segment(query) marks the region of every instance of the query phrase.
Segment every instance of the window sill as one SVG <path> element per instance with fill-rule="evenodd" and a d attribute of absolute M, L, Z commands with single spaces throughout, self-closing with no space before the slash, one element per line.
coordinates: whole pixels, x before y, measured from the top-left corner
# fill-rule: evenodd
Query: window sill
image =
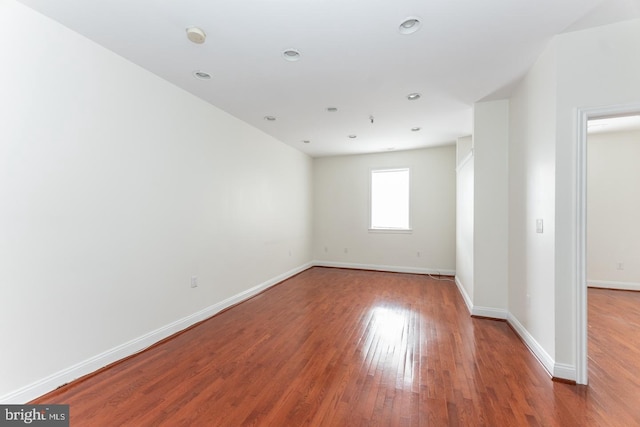
<path fill-rule="evenodd" d="M 383 228 L 370 228 L 368 229 L 369 233 L 374 233 L 393 234 L 410 234 L 414 231 L 411 229 L 403 229 Z"/>

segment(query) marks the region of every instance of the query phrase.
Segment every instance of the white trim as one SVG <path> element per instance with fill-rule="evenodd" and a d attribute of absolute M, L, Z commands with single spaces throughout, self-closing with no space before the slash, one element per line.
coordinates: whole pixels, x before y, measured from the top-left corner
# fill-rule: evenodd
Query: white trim
<path fill-rule="evenodd" d="M 471 313 L 473 316 L 477 316 L 491 318 L 495 319 L 506 320 L 509 314 L 507 310 L 488 307 L 473 306 Z"/>
<path fill-rule="evenodd" d="M 473 305 L 471 299 L 463 285 L 459 279 L 457 275 L 455 278 L 455 282 L 460 293 L 470 314 L 473 314 Z"/>
<path fill-rule="evenodd" d="M 455 270 L 429 268 L 398 266 L 371 264 L 346 263 L 342 262 L 325 261 L 317 260 L 313 262 L 314 266 L 339 268 L 356 269 L 404 273 L 455 276 Z"/>
<path fill-rule="evenodd" d="M 541 364 L 550 376 L 563 379 L 574 381 L 576 380 L 576 367 L 571 365 L 556 363 L 554 360 L 515 317 L 511 313 L 506 310 L 487 307 L 481 307 L 473 305 L 470 298 L 458 277 L 455 280 L 457 287 L 471 315 L 503 320 L 505 320 L 512 326 L 516 333 L 522 340 L 530 351 Z"/>
<path fill-rule="evenodd" d="M 607 281 L 591 280 L 587 280 L 587 285 L 588 287 L 609 289 L 624 290 L 640 291 L 640 283 L 629 282 Z"/>
<path fill-rule="evenodd" d="M 517 318 L 510 313 L 508 313 L 507 321 L 513 328 L 534 355 L 537 358 L 548 373 L 553 377 L 554 367 L 555 363 L 553 359 L 525 328 L 517 319 Z"/>
<path fill-rule="evenodd" d="M 470 151 L 459 163 L 456 168 L 456 173 L 458 173 L 461 169 L 465 167 L 468 162 L 472 159 L 474 155 L 474 151 L 473 146 Z"/>
<path fill-rule="evenodd" d="M 554 366 L 553 377 L 556 378 L 568 380 L 572 381 L 576 381 L 576 367 L 571 365 L 558 363 L 555 363 Z"/>
<path fill-rule="evenodd" d="M 587 315 L 586 249 L 586 231 L 587 221 L 586 217 L 587 163 L 587 124 L 590 119 L 637 114 L 640 110 L 640 103 L 630 104 L 591 108 L 578 108 L 576 112 L 576 175 L 575 180 L 576 187 L 575 248 L 576 252 L 575 289 L 576 300 L 575 313 L 576 317 L 574 333 L 576 337 L 576 384 L 588 384 Z"/>
<path fill-rule="evenodd" d="M 412 209 L 412 174 L 411 167 L 405 166 L 407 167 L 373 167 L 369 168 L 369 202 L 368 206 L 369 214 L 368 228 L 369 232 L 375 231 L 378 232 L 412 233 L 412 217 L 411 213 Z M 394 172 L 404 172 L 404 171 L 408 172 L 408 181 L 409 179 L 408 188 L 408 228 L 379 228 L 373 227 L 372 220 L 372 205 L 373 199 L 372 195 L 373 185 L 373 173 Z"/>
<path fill-rule="evenodd" d="M 410 228 L 405 229 L 401 228 L 369 228 L 368 231 L 369 233 L 396 234 L 412 234 L 414 229 Z"/>
<path fill-rule="evenodd" d="M 248 299 L 265 290 L 313 266 L 313 263 L 307 263 L 279 275 L 260 284 L 201 310 L 111 349 L 46 377 L 0 397 L 0 402 L 4 404 L 22 404 L 41 396 L 63 385 L 117 361 L 137 353 L 166 338 L 216 314 L 229 307 Z"/>
<path fill-rule="evenodd" d="M 466 290 L 459 279 L 456 275 L 455 282 L 469 312 L 471 316 L 476 316 L 503 320 L 507 318 L 508 312 L 507 310 L 488 307 L 474 306 L 471 299 L 468 294 Z"/>

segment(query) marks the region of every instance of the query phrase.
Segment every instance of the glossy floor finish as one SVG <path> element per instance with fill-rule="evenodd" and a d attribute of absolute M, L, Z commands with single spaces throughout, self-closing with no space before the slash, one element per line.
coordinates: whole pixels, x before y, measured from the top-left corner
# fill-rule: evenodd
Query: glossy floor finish
<path fill-rule="evenodd" d="M 457 426 L 628 426 L 640 423 L 640 399 L 636 368 L 640 365 L 637 354 L 626 361 L 629 377 L 594 368 L 592 387 L 583 387 L 554 382 L 505 322 L 471 318 L 454 284 L 417 275 L 347 270 L 315 267 L 157 346 L 86 379 L 64 387 L 38 400 L 39 403 L 70 403 L 72 426 L 244 426 Z M 614 335 L 606 332 L 591 341 L 595 360 L 611 345 L 603 340 Z M 606 305 L 598 316 L 613 317 Z M 610 386 L 612 377 L 624 385 Z M 633 340 L 620 337 L 620 345 Z M 629 309 L 638 311 L 638 301 Z M 634 340 L 638 342 L 636 319 Z M 601 328 L 590 325 L 592 332 Z"/>

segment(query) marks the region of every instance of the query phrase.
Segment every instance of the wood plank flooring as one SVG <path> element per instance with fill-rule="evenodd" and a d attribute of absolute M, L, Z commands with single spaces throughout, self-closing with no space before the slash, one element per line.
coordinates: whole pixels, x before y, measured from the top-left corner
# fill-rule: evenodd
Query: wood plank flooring
<path fill-rule="evenodd" d="M 640 406 L 638 320 L 618 319 L 621 312 L 605 292 L 589 290 L 590 301 L 598 301 L 589 318 L 592 385 L 585 387 L 554 382 L 505 322 L 471 318 L 454 284 L 418 275 L 322 268 L 315 267 L 142 353 L 87 378 L 54 391 L 33 403 L 70 403 L 71 426 L 414 426 L 628 426 L 640 424 Z M 612 333 L 601 319 L 626 328 L 624 333 Z M 634 300 L 625 309 L 637 314 L 640 301 Z M 628 356 L 620 356 L 612 343 L 629 351 Z M 609 365 L 609 359 L 619 360 L 619 365 Z"/>

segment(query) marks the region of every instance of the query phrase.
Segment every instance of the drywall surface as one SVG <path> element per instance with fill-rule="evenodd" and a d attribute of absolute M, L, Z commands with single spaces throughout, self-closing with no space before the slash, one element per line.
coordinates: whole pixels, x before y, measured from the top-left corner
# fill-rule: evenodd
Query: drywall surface
<path fill-rule="evenodd" d="M 472 148 L 472 136 L 459 139 L 457 143 L 458 158 L 456 182 L 456 280 L 463 288 L 466 294 L 465 299 L 467 304 L 472 304 L 474 296 L 474 160 Z"/>
<path fill-rule="evenodd" d="M 527 331 L 552 359 L 555 353 L 555 284 L 554 279 L 555 257 L 555 229 L 554 224 L 555 202 L 556 62 L 556 47 L 552 42 L 522 81 L 510 101 L 509 122 L 509 190 L 508 194 L 509 218 L 509 247 L 508 296 L 509 312 Z M 536 233 L 536 219 L 543 219 L 543 233 Z"/>
<path fill-rule="evenodd" d="M 573 326 L 576 316 L 577 262 L 576 258 L 577 224 L 577 113 L 577 108 L 605 107 L 638 103 L 640 96 L 640 19 L 635 19 L 619 23 L 557 36 L 557 97 L 556 172 L 555 198 L 556 236 L 555 250 L 556 262 L 555 282 L 556 286 L 556 326 L 557 362 L 571 364 L 575 361 L 576 338 Z"/>
<path fill-rule="evenodd" d="M 0 245 L 2 300 L 0 315 L 0 396 L 6 395 L 224 300 L 311 261 L 312 207 L 312 159 L 140 68 L 62 26 L 13 1 L 0 1 L 0 48 L 3 64 L 0 68 Z M 191 277 L 197 276 L 198 288 L 190 288 Z"/>
<path fill-rule="evenodd" d="M 577 315 L 577 213 L 578 109 L 633 104 L 640 98 L 640 20 L 637 19 L 556 36 L 516 89 L 510 101 L 509 183 L 509 311 L 563 372 L 562 376 L 570 376 L 576 365 L 577 332 L 575 327 Z M 536 233 L 536 222 L 542 218 L 544 225 L 543 233 Z"/>
<path fill-rule="evenodd" d="M 587 176 L 587 284 L 615 288 L 630 287 L 640 290 L 640 166 L 640 131 L 589 134 L 588 139 Z"/>
<path fill-rule="evenodd" d="M 320 262 L 349 265 L 405 267 L 424 272 L 429 271 L 453 274 L 455 270 L 455 179 L 456 147 L 453 145 L 426 149 L 375 154 L 318 158 L 314 159 L 314 258 Z M 369 219 L 370 170 L 378 168 L 399 168 L 410 167 L 410 220 L 413 231 L 408 233 L 369 232 Z"/>
<path fill-rule="evenodd" d="M 473 305 L 485 308 L 487 316 L 492 310 L 506 313 L 507 308 L 508 244 L 508 181 L 509 100 L 498 100 L 476 103 L 474 107 L 474 187 L 474 286 Z"/>

